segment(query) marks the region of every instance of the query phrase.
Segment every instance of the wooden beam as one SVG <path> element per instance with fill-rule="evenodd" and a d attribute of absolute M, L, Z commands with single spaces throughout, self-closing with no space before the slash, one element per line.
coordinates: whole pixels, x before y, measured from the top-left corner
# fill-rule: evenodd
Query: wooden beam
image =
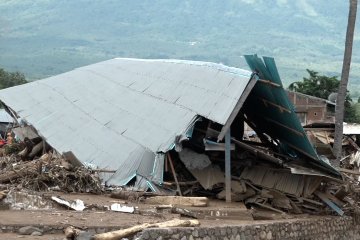
<path fill-rule="evenodd" d="M 340 208 L 327 197 L 324 193 L 317 191 L 314 194 L 317 196 L 327 205 L 333 210 L 341 216 L 345 215 L 344 214 L 343 210 Z"/>
<path fill-rule="evenodd" d="M 268 121 L 284 128 L 302 137 L 304 137 L 304 134 L 301 132 L 295 129 L 289 127 L 281 123 L 279 123 L 279 122 L 269 118 L 264 118 Z"/>
<path fill-rule="evenodd" d="M 338 171 L 347 173 L 356 175 L 360 175 L 360 171 L 351 170 L 342 168 L 337 168 Z"/>
<path fill-rule="evenodd" d="M 231 202 L 231 137 L 230 128 L 229 128 L 225 136 L 225 184 L 226 198 L 226 202 Z"/>
<path fill-rule="evenodd" d="M 177 183 L 181 186 L 186 186 L 193 185 L 198 183 L 198 181 L 189 181 L 185 182 L 179 182 Z M 173 186 L 175 185 L 176 187 L 176 182 L 163 182 L 163 185 L 169 186 Z"/>
<path fill-rule="evenodd" d="M 276 164 L 281 166 L 283 165 L 283 161 L 280 159 L 272 156 L 262 151 L 262 150 L 249 145 L 249 144 L 244 143 L 233 138 L 232 137 L 232 141 L 237 145 L 240 147 L 245 149 L 253 153 L 255 156 L 265 160 Z"/>
<path fill-rule="evenodd" d="M 281 111 L 279 112 L 284 112 L 284 111 L 288 113 L 292 113 L 290 112 L 292 111 L 282 106 L 272 102 L 264 98 L 259 98 L 262 102 L 263 100 L 264 105 L 267 107 L 269 105 L 273 106 L 279 109 Z"/>
<path fill-rule="evenodd" d="M 347 136 L 347 140 L 349 141 L 350 145 L 352 145 L 356 150 L 360 150 L 360 148 L 359 147 L 351 137 Z"/>
<path fill-rule="evenodd" d="M 174 219 L 165 222 L 157 223 L 145 223 L 140 225 L 136 225 L 131 227 L 115 231 L 97 234 L 92 237 L 91 239 L 96 240 L 113 240 L 122 239 L 135 234 L 136 233 L 148 228 L 162 228 L 183 227 L 192 227 L 199 226 L 200 224 L 198 220 L 186 220 Z"/>
<path fill-rule="evenodd" d="M 172 159 L 170 155 L 170 153 L 167 154 L 167 159 L 169 163 L 174 179 L 176 183 L 177 191 L 180 196 L 182 196 L 182 195 L 179 183 L 177 177 L 173 164 Z"/>
<path fill-rule="evenodd" d="M 204 197 L 191 197 L 171 196 L 155 196 L 153 197 L 145 198 L 144 203 L 149 204 L 156 204 L 167 205 L 172 204 L 170 205 L 177 206 L 204 207 L 208 206 L 209 200 L 208 198 Z"/>
<path fill-rule="evenodd" d="M 282 87 L 282 86 L 269 80 L 259 79 L 258 82 L 269 85 L 275 87 Z"/>

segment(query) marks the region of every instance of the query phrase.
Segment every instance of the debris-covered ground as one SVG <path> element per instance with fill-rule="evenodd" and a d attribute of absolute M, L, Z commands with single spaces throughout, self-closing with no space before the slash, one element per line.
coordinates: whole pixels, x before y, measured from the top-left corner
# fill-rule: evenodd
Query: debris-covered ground
<path fill-rule="evenodd" d="M 131 191 L 131 187 L 125 188 L 115 188 L 101 184 L 98 172 L 83 166 L 75 166 L 51 148 L 45 147 L 32 156 L 24 153 L 29 146 L 21 142 L 4 145 L 0 150 L 0 183 L 1 213 L 8 223 L 28 225 L 40 225 L 45 221 L 56 228 L 51 230 L 37 229 L 30 230 L 25 234 L 34 234 L 33 239 L 41 239 L 41 234 L 52 234 L 53 239 L 63 239 L 65 231 L 69 239 L 75 239 L 80 233 L 84 234 L 90 228 L 107 226 L 107 229 L 116 229 L 116 226 L 129 227 L 137 225 L 139 229 L 125 233 L 124 237 L 134 236 L 143 229 L 157 227 L 156 222 L 165 222 L 163 226 L 191 226 L 200 224 L 196 222 L 181 222 L 180 219 L 199 219 L 204 226 L 218 225 L 219 218 L 226 225 L 247 223 L 256 221 L 304 218 L 321 215 L 353 215 L 357 213 L 360 188 L 358 180 L 357 166 L 353 158 L 348 157 L 342 161 L 344 180 L 297 174 L 283 168 L 276 168 L 271 165 L 253 159 L 252 151 L 248 151 L 243 157 L 259 163 L 254 166 L 247 161 L 243 164 L 236 164 L 239 159 L 234 158 L 233 171 L 238 174 L 232 176 L 232 204 L 225 203 L 223 172 L 222 166 L 216 162 L 216 158 L 221 158 L 217 152 L 211 152 L 205 155 L 197 153 L 188 147 L 180 154 L 170 151 L 165 168 L 164 194 L 148 192 Z M 185 160 L 188 156 L 200 158 L 195 167 Z M 257 151 L 272 156 L 271 150 L 252 146 Z M 171 219 L 179 219 L 172 223 Z M 203 167 L 198 172 L 197 167 Z M 174 171 L 177 177 L 175 182 Z M 122 214 L 119 219 L 117 214 Z M 100 221 L 95 221 L 100 216 Z M 10 240 L 11 234 L 7 233 Z M 22 232 L 19 228 L 16 232 Z M 92 236 L 97 234 L 92 232 Z"/>

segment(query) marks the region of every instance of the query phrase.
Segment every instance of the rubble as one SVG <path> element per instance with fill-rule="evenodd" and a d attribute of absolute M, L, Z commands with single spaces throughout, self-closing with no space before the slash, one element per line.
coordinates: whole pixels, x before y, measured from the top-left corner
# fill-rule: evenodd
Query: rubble
<path fill-rule="evenodd" d="M 13 144 L 7 145 L 0 158 L 0 183 L 5 183 L 32 190 L 39 191 L 57 190 L 69 192 L 84 192 L 101 193 L 103 190 L 98 174 L 85 167 L 72 167 L 70 163 L 58 154 L 51 151 L 33 159 L 20 157 L 19 155 L 23 150 L 17 142 Z M 11 151 L 5 149 L 12 149 Z"/>

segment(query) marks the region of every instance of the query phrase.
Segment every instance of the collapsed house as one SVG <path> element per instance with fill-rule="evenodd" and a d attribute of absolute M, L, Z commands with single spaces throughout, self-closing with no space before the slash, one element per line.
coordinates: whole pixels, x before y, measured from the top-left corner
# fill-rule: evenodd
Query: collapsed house
<path fill-rule="evenodd" d="M 319 185 L 321 181 L 314 181 L 318 176 L 334 180 L 341 179 L 340 173 L 316 153 L 308 138 L 282 85 L 274 60 L 265 56 L 263 60 L 254 55 L 248 55 L 244 57 L 252 71 L 243 70 L 213 63 L 175 60 L 153 60 L 118 58 L 79 68 L 69 72 L 45 79 L 6 89 L 0 91 L 0 98 L 5 108 L 14 118 L 18 127 L 14 131 L 27 138 L 39 136 L 51 147 L 72 161 L 99 170 L 104 184 L 121 186 L 132 185 L 133 189 L 160 192 L 164 190 L 164 171 L 174 166 L 171 158 L 178 157 L 186 168 L 201 182 L 204 188 L 210 188 L 219 180 L 209 181 L 220 173 L 212 164 L 216 158 L 221 168 L 225 167 L 225 179 L 242 174 L 243 178 L 296 195 L 309 196 Z M 241 171 L 235 167 L 243 159 L 265 162 L 275 169 L 260 170 L 244 160 Z M 254 130 L 261 142 L 251 142 L 243 139 L 244 122 Z M 285 174 L 278 174 L 277 168 L 287 169 Z M 223 169 L 220 177 L 224 178 Z M 178 181 L 173 170 L 174 179 Z M 286 184 L 282 187 L 279 181 Z M 202 178 L 199 174 L 207 175 Z"/>
<path fill-rule="evenodd" d="M 312 96 L 297 92 L 291 91 L 287 91 L 290 100 L 294 106 L 300 121 L 303 126 L 308 125 L 315 123 L 335 123 L 335 105 L 336 105 L 335 101 L 332 101 Z"/>

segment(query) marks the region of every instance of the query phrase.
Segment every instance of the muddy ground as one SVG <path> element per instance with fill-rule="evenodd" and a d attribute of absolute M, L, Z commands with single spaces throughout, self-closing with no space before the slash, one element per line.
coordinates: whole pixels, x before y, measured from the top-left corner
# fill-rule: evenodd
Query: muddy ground
<path fill-rule="evenodd" d="M 71 226 L 88 231 L 104 232 L 132 226 L 143 223 L 158 222 L 164 221 L 175 218 L 181 218 L 180 214 L 173 214 L 165 211 L 160 213 L 155 212 L 155 205 L 149 205 L 136 201 L 129 202 L 119 199 L 112 198 L 108 195 L 76 194 L 66 194 L 57 192 L 35 193 L 21 192 L 19 193 L 10 193 L 7 201 L 10 209 L 4 209 L 4 200 L 2 210 L 0 212 L 0 224 L 2 231 L 0 234 L 0 239 L 64 239 L 63 229 L 69 226 Z M 242 203 L 227 203 L 223 201 L 210 201 L 209 207 L 188 207 L 193 211 L 202 211 L 205 215 L 204 219 L 200 219 L 201 226 L 205 227 L 220 226 L 234 226 L 270 222 L 266 221 L 252 220 L 251 211 L 247 209 Z M 58 196 L 67 200 L 82 199 L 86 205 L 90 207 L 82 211 L 77 211 L 61 206 L 50 199 L 51 196 Z M 105 206 L 109 206 L 114 203 L 118 203 L 129 206 L 136 206 L 139 213 L 134 214 L 128 213 L 115 212 L 104 209 Z M 18 235 L 18 229 L 25 226 L 35 226 L 44 230 L 44 236 L 30 236 Z M 297 218 L 304 218 L 309 216 L 297 216 Z M 297 219 L 289 219 L 289 221 L 293 221 Z"/>

